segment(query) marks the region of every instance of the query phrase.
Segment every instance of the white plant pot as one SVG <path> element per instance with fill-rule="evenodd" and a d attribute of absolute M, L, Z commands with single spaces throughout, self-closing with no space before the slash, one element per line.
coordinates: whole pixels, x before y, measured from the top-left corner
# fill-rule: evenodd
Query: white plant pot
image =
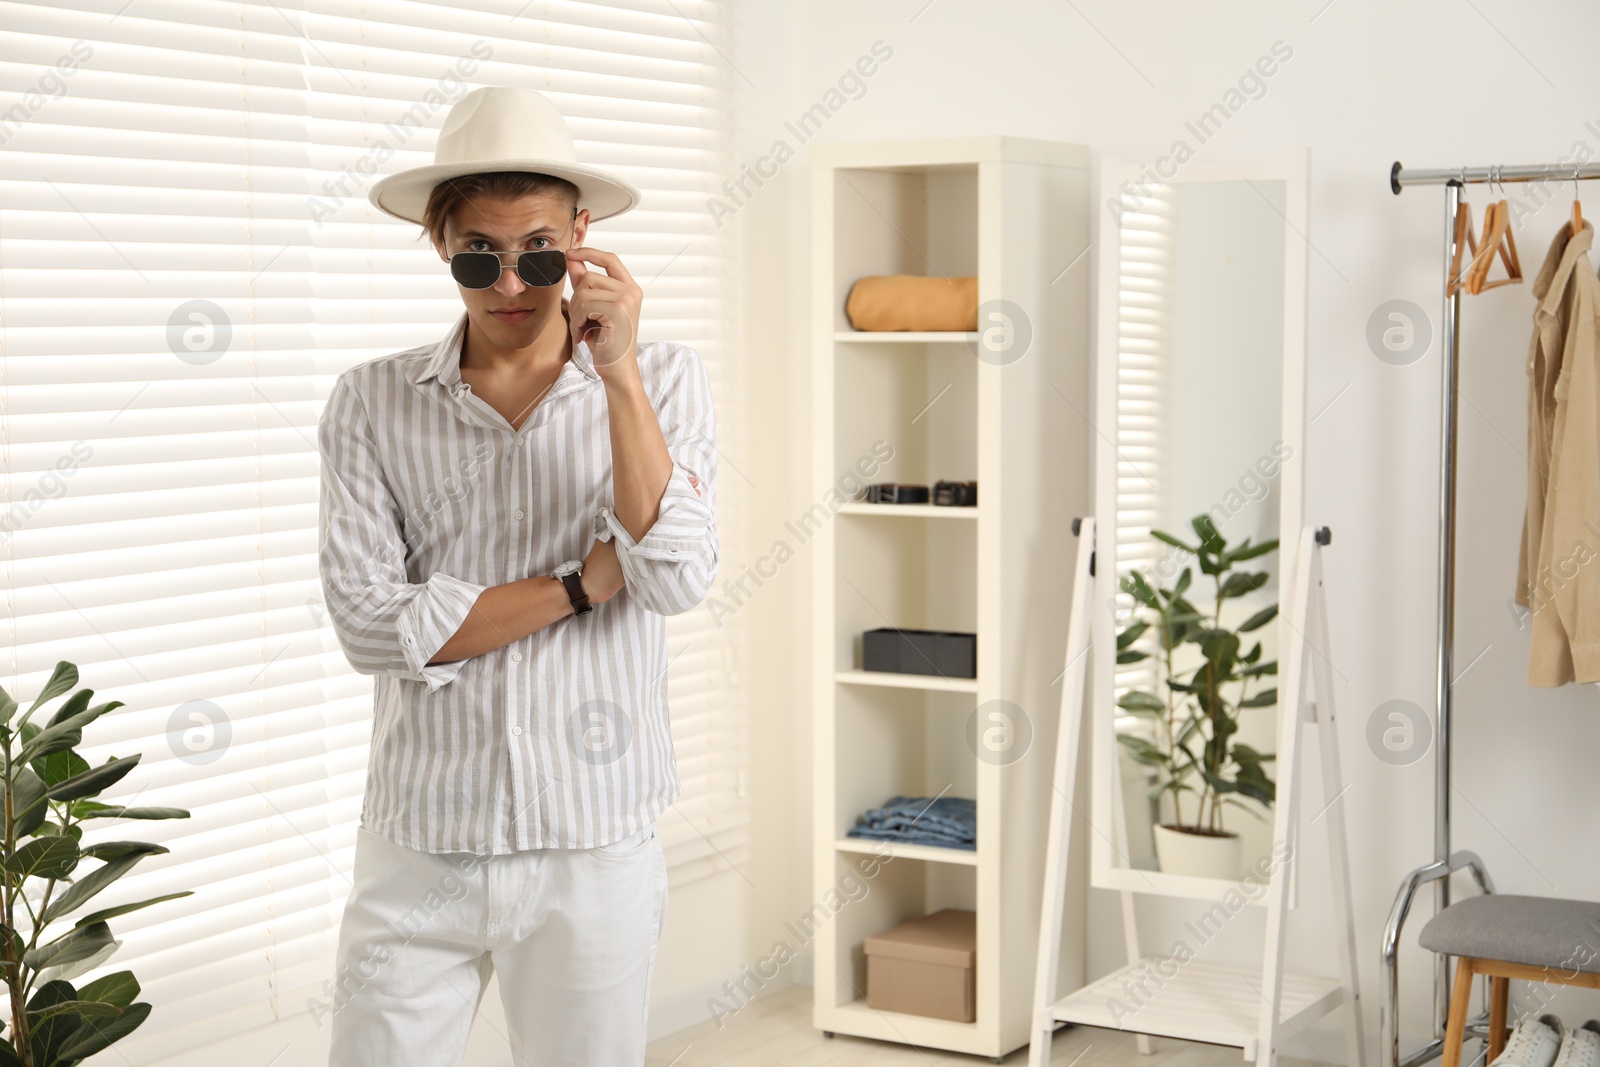
<path fill-rule="evenodd" d="M 1229 833 L 1225 836 L 1214 836 L 1184 832 L 1157 824 L 1154 828 L 1154 843 L 1160 870 L 1169 873 L 1238 881 L 1243 875 L 1242 840 L 1237 834 Z"/>

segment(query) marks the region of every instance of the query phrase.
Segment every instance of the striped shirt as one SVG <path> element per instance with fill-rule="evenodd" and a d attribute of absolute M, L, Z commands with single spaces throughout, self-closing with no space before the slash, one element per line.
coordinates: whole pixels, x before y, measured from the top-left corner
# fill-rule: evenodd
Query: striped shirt
<path fill-rule="evenodd" d="M 711 588 L 718 560 L 714 415 L 708 372 L 697 350 L 675 342 L 638 343 L 636 360 L 673 464 L 655 522 L 636 543 L 611 511 L 612 481 L 607 397 L 586 342 L 579 342 L 553 384 L 516 430 L 462 380 L 459 369 L 466 311 L 442 341 L 367 361 L 338 375 L 320 419 L 319 577 L 334 632 L 354 670 L 374 676 L 374 718 L 361 825 L 393 842 L 422 851 L 494 854 L 547 847 L 587 848 L 620 840 L 651 824 L 681 793 L 667 707 L 665 617 L 696 607 Z M 486 588 L 550 572 L 563 561 L 584 558 L 595 540 L 614 540 L 626 586 L 585 616 L 570 615 L 500 648 L 464 660 L 428 665 Z"/>

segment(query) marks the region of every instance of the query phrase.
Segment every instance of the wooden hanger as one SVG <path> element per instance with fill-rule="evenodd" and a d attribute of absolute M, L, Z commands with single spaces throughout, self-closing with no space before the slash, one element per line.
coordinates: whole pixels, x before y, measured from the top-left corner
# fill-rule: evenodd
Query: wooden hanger
<path fill-rule="evenodd" d="M 1477 255 L 1469 269 L 1466 283 L 1469 293 L 1476 295 L 1489 288 L 1521 281 L 1522 275 L 1510 224 L 1510 214 L 1507 201 L 1503 199 L 1490 204 L 1486 210 L 1483 233 Z M 1507 276 L 1492 282 L 1487 281 L 1487 275 L 1497 254 L 1505 266 Z"/>
<path fill-rule="evenodd" d="M 1510 221 L 1509 205 L 1503 197 L 1485 207 L 1482 238 L 1475 238 L 1472 227 L 1470 204 L 1463 200 L 1459 203 L 1455 221 L 1453 244 L 1454 248 L 1450 270 L 1449 291 L 1452 295 L 1464 287 L 1473 296 L 1487 289 L 1523 280 Z M 1487 280 L 1488 273 L 1497 255 L 1504 264 L 1508 276 L 1491 282 Z M 1473 257 L 1463 272 L 1461 265 L 1464 246 L 1473 253 Z"/>
<path fill-rule="evenodd" d="M 1458 202 L 1455 218 L 1452 242 L 1452 255 L 1447 278 L 1447 295 L 1453 295 L 1460 289 L 1464 275 L 1462 269 L 1463 250 L 1470 244 L 1476 252 L 1476 245 L 1473 237 L 1470 205 L 1463 199 Z"/>
<path fill-rule="evenodd" d="M 1570 227 L 1570 236 L 1577 236 L 1583 226 L 1583 221 L 1580 201 L 1578 197 L 1578 174 L 1576 166 L 1573 174 L 1574 186 L 1574 197 Z"/>

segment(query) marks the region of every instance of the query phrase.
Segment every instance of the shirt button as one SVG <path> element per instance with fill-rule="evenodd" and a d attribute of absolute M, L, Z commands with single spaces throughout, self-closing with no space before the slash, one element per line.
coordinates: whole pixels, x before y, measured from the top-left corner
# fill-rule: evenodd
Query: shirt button
<path fill-rule="evenodd" d="M 514 517 L 518 520 L 524 519 L 524 514 L 523 510 L 519 509 L 514 512 Z"/>
<path fill-rule="evenodd" d="M 412 636 L 407 636 L 403 639 L 407 645 L 415 646 L 415 640 Z"/>
<path fill-rule="evenodd" d="M 515 661 L 521 661 L 523 658 L 522 653 L 518 652 L 517 653 L 513 653 L 511 658 Z"/>
<path fill-rule="evenodd" d="M 518 725 L 511 728 L 511 733 L 514 735 L 521 735 L 523 731 L 521 726 Z"/>

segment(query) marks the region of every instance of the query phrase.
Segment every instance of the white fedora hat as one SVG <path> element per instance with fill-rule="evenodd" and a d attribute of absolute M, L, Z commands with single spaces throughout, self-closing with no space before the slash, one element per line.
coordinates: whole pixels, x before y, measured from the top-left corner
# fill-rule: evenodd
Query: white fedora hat
<path fill-rule="evenodd" d="M 537 90 L 510 86 L 488 86 L 474 89 L 451 107 L 438 134 L 434 163 L 386 175 L 371 186 L 367 197 L 374 206 L 394 217 L 422 225 L 427 201 L 434 187 L 445 180 L 471 174 L 500 171 L 527 171 L 553 175 L 570 181 L 580 189 L 578 207 L 590 210 L 591 222 L 617 215 L 638 205 L 640 190 L 605 170 L 577 162 L 573 140 L 565 120 L 553 102 Z"/>

